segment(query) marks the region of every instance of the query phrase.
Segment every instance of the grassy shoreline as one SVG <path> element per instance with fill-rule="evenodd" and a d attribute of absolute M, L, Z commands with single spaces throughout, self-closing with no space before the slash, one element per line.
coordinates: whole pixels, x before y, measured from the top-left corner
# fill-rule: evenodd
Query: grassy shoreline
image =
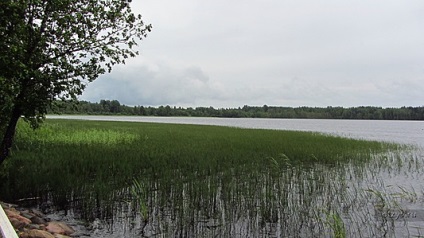
<path fill-rule="evenodd" d="M 338 137 L 308 132 L 233 128 L 217 126 L 163 124 L 131 122 L 110 122 L 48 119 L 39 130 L 33 131 L 24 123 L 19 123 L 16 139 L 16 143 L 11 157 L 3 169 L 3 175 L 6 179 L 2 187 L 17 187 L 23 192 L 7 198 L 25 196 L 24 188 L 29 186 L 37 191 L 63 188 L 70 189 L 76 180 L 91 181 L 100 186 L 103 181 L 112 180 L 119 187 L 138 176 L 164 176 L 177 170 L 188 175 L 199 174 L 211 174 L 236 167 L 250 169 L 267 170 L 271 167 L 295 166 L 296 165 L 311 166 L 315 163 L 341 163 L 353 160 L 368 160 L 372 153 L 378 153 L 395 146 L 391 144 Z"/>
<path fill-rule="evenodd" d="M 189 231 L 200 226 L 202 232 L 208 231 L 209 223 L 219 222 L 221 229 L 217 234 L 228 234 L 241 217 L 249 224 L 256 227 L 257 219 L 270 223 L 285 221 L 290 222 L 280 224 L 289 236 L 297 233 L 304 222 L 317 223 L 321 226 L 307 227 L 306 234 L 320 234 L 328 231 L 326 216 L 338 217 L 340 201 L 351 197 L 366 196 L 361 192 L 350 194 L 349 178 L 355 177 L 360 180 L 364 170 L 369 162 L 381 159 L 386 152 L 399 150 L 399 145 L 388 143 L 345 138 L 310 132 L 236 128 L 232 127 L 178 124 L 48 119 L 39 130 L 34 131 L 20 121 L 12 156 L 0 169 L 0 199 L 9 202 L 16 202 L 61 210 L 71 210 L 88 222 L 98 218 L 121 224 L 123 216 L 136 222 L 143 233 L 150 231 L 144 229 L 148 223 L 154 231 L 168 224 L 172 224 L 162 232 L 171 235 L 181 229 L 196 235 L 199 231 Z M 335 207 L 326 207 L 329 202 Z M 325 212 L 319 212 L 326 206 Z"/>

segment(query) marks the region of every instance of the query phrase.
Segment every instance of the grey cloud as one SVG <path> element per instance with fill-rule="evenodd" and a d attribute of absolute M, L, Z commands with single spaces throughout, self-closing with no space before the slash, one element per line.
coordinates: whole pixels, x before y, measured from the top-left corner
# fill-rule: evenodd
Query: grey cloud
<path fill-rule="evenodd" d="M 290 1 L 268 0 L 227 1 L 221 0 L 201 2 L 190 0 L 173 1 L 169 0 L 146 0 L 133 2 L 136 11 L 141 12 L 147 22 L 153 24 L 153 30 L 141 44 L 141 55 L 127 65 L 116 68 L 112 74 L 104 76 L 89 86 L 83 97 L 96 101 L 100 98 L 111 98 L 123 101 L 127 104 L 201 106 L 222 107 L 248 105 L 326 106 L 331 105 L 351 106 L 370 105 L 392 106 L 403 105 L 423 105 L 424 99 L 422 81 L 424 74 L 424 34 L 422 30 L 424 2 L 420 0 L 400 1 L 347 1 L 331 0 L 325 1 L 303 0 Z"/>
<path fill-rule="evenodd" d="M 162 62 L 148 65 L 144 63 L 126 66 L 120 66 L 114 70 L 112 74 L 103 76 L 88 86 L 88 87 L 82 98 L 86 100 L 95 100 L 99 98 L 108 99 L 119 99 L 122 103 L 130 105 L 162 105 L 195 104 L 197 99 L 201 97 L 210 97 L 214 94 L 218 94 L 208 83 L 209 77 L 204 73 L 200 67 L 192 66 L 181 69 L 176 69 L 167 64 Z"/>
<path fill-rule="evenodd" d="M 204 83 L 206 83 L 209 81 L 209 77 L 198 67 L 191 66 L 193 67 L 186 68 L 183 73 L 189 81 L 193 81 L 195 82 L 200 81 Z"/>

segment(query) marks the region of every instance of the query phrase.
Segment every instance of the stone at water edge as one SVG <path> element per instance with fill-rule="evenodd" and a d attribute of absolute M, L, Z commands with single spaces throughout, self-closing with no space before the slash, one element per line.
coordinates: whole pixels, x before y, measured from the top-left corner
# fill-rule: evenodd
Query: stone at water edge
<path fill-rule="evenodd" d="M 20 233 L 19 236 L 21 238 L 54 238 L 56 237 L 52 234 L 46 231 L 40 230 L 28 230 L 30 231 L 25 231 Z"/>
<path fill-rule="evenodd" d="M 18 229 L 19 230 L 24 228 L 27 224 L 21 221 L 16 218 L 9 218 L 9 220 L 12 225 L 14 229 Z"/>
<path fill-rule="evenodd" d="M 49 230 L 47 230 L 48 221 L 51 219 L 49 218 L 37 209 L 21 209 L 16 205 L 5 203 L 0 201 L 0 204 L 3 208 L 5 212 L 12 224 L 19 234 L 20 237 L 27 238 L 72 238 L 67 235 L 75 234 L 74 229 L 62 222 L 50 222 Z"/>
<path fill-rule="evenodd" d="M 39 217 L 43 218 L 44 216 L 45 218 L 45 214 L 44 214 L 40 211 L 36 209 L 31 209 L 30 212 L 36 216 Z"/>
<path fill-rule="evenodd" d="M 29 210 L 22 210 L 21 212 L 20 210 L 20 215 L 28 219 L 31 219 L 34 215 L 29 212 Z"/>
<path fill-rule="evenodd" d="M 38 216 L 32 216 L 34 217 L 30 218 L 33 224 L 47 224 L 46 220 Z"/>
<path fill-rule="evenodd" d="M 71 238 L 71 237 L 64 235 L 59 234 L 55 234 L 55 238 Z"/>
<path fill-rule="evenodd" d="M 49 222 L 46 228 L 46 230 L 50 232 L 55 234 L 70 235 L 75 232 L 72 228 L 62 222 Z"/>
<path fill-rule="evenodd" d="M 20 212 L 13 208 L 9 208 L 4 210 L 8 218 L 10 219 L 14 218 L 21 222 L 26 224 L 27 225 L 31 223 L 31 220 L 27 218 L 20 215 Z"/>

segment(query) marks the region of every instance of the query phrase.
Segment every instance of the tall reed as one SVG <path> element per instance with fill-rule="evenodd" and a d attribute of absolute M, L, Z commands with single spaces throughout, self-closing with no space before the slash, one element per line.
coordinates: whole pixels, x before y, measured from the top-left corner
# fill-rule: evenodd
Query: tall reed
<path fill-rule="evenodd" d="M 395 151 L 398 145 L 369 141 L 357 140 L 307 132 L 244 129 L 212 126 L 119 122 L 108 122 L 61 120 L 47 120 L 40 130 L 32 131 L 25 123 L 20 123 L 12 156 L 6 166 L 1 169 L 0 199 L 15 202 L 19 200 L 33 198 L 37 205 L 51 204 L 60 209 L 74 208 L 87 220 L 99 219 L 115 219 L 121 211 L 130 220 L 141 224 L 138 228 L 143 235 L 156 234 L 159 230 L 166 236 L 195 236 L 234 235 L 266 236 L 271 233 L 277 236 L 316 235 L 325 235 L 330 226 L 336 237 L 343 237 L 354 228 L 345 225 L 338 203 L 353 207 L 362 197 L 351 194 L 360 194 L 345 176 L 352 173 L 359 177 L 367 175 L 362 170 L 371 160 L 377 160 L 389 150 Z M 328 211 L 327 218 L 317 219 L 317 208 L 324 208 Z M 355 168 L 349 167 L 354 162 Z"/>

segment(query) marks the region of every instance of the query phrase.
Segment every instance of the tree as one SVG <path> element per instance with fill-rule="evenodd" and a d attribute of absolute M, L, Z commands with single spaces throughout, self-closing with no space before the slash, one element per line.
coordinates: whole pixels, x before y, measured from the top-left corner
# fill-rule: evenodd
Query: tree
<path fill-rule="evenodd" d="M 111 101 L 110 102 L 110 113 L 116 114 L 117 113 L 121 112 L 121 105 L 119 101 L 117 100 L 113 100 Z"/>
<path fill-rule="evenodd" d="M 140 15 L 136 15 L 131 11 L 130 3 L 124 0 L 2 0 L 0 4 L 0 128 L 2 139 L 0 150 L 0 165 L 9 154 L 14 137 L 18 120 L 23 116 L 34 128 L 43 119 L 48 107 L 54 100 L 63 99 L 74 99 L 81 94 L 88 83 L 93 81 L 100 75 L 110 71 L 115 64 L 123 64 L 127 58 L 138 56 L 138 51 L 134 47 L 151 29 L 151 25 L 144 25 Z"/>

